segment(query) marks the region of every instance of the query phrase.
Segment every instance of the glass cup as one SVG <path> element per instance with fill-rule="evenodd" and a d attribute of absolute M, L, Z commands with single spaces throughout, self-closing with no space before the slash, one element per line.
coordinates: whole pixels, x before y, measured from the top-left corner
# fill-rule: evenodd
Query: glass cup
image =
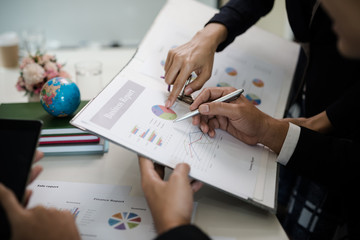
<path fill-rule="evenodd" d="M 36 55 L 37 52 L 44 54 L 45 52 L 45 47 L 46 41 L 44 31 L 40 29 L 33 29 L 29 30 L 26 30 L 22 32 L 23 44 L 23 50 L 22 54 L 23 56 L 32 55 Z"/>
<path fill-rule="evenodd" d="M 93 60 L 95 61 L 88 60 L 90 61 L 82 61 L 75 64 L 76 78 L 76 83 L 79 88 L 81 95 L 81 99 L 84 100 L 89 100 L 93 98 L 101 91 L 102 87 L 102 77 L 101 79 L 102 71 L 102 62 Z"/>

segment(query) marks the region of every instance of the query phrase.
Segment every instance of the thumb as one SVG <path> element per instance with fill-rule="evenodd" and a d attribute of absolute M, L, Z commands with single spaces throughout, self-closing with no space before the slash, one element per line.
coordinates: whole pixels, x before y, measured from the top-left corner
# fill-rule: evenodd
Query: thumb
<path fill-rule="evenodd" d="M 13 222 L 15 218 L 18 214 L 20 214 L 23 209 L 23 207 L 21 206 L 13 192 L 2 184 L 1 182 L 0 185 L 0 206 L 1 204 L 10 222 Z"/>
<path fill-rule="evenodd" d="M 194 81 L 193 81 L 186 87 L 185 92 L 188 96 L 189 95 L 194 92 L 202 88 L 203 86 L 211 76 L 211 68 L 210 71 L 204 71 L 200 74 L 197 77 Z"/>
<path fill-rule="evenodd" d="M 198 109 L 201 115 L 215 115 L 222 116 L 226 117 L 230 119 L 238 118 L 239 113 L 238 110 L 237 104 L 228 103 L 222 102 L 211 102 L 213 103 L 208 103 L 200 105 Z"/>
<path fill-rule="evenodd" d="M 178 175 L 182 177 L 187 177 L 190 171 L 190 167 L 189 164 L 185 163 L 179 163 L 181 164 L 177 164 L 173 172 L 173 175 Z"/>

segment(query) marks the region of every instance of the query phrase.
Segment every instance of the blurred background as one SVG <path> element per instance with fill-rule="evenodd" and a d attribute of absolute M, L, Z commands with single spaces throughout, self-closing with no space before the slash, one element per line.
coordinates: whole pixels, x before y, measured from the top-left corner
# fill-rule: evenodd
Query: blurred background
<path fill-rule="evenodd" d="M 95 48 L 102 47 L 136 47 L 141 41 L 166 0 L 134 0 L 130 1 L 120 0 L 64 0 L 60 1 L 46 0 L 0 0 L 0 34 L 11 32 L 16 33 L 22 42 L 25 38 L 30 42 L 35 42 L 47 49 L 87 47 Z M 269 15 L 259 21 L 257 25 L 282 37 L 290 39 L 292 37 L 291 32 L 288 26 L 284 1 L 276 0 L 273 11 Z M 197 0 L 213 7 L 218 8 L 227 2 L 219 0 Z"/>

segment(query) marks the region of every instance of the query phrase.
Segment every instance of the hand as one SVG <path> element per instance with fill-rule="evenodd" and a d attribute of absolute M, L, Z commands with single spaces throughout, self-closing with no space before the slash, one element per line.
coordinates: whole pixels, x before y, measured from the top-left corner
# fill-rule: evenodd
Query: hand
<path fill-rule="evenodd" d="M 219 128 L 228 132 L 235 137 L 248 144 L 253 145 L 259 143 L 263 144 L 273 150 L 274 152 L 279 153 L 286 136 L 288 128 L 288 122 L 277 120 L 262 112 L 251 103 L 242 95 L 236 100 L 230 103 L 220 102 L 212 103 L 212 101 L 236 90 L 235 88 L 227 87 L 224 88 L 221 87 L 217 88 L 208 88 L 203 90 L 194 101 L 194 103 L 190 106 L 190 110 L 194 110 L 198 108 L 201 115 L 193 117 L 193 125 L 199 125 L 201 130 L 206 133 L 211 137 L 215 137 L 215 129 Z"/>
<path fill-rule="evenodd" d="M 198 191 L 201 187 L 203 183 L 197 182 L 191 186 L 188 175 L 190 171 L 190 166 L 184 163 L 178 164 L 169 178 L 168 181 L 163 181 L 161 177 L 158 174 L 154 167 L 154 163 L 148 159 L 139 156 L 139 162 L 141 174 L 142 187 L 154 220 L 156 229 L 158 234 L 164 233 L 172 228 L 182 225 L 191 223 L 191 219 L 193 204 L 193 192 Z"/>
<path fill-rule="evenodd" d="M 285 118 L 284 121 L 292 122 L 292 123 L 297 125 L 300 126 L 305 127 L 314 131 L 316 131 L 322 133 L 330 133 L 333 128 L 332 124 L 328 118 L 325 110 L 322 112 L 312 117 L 308 118 Z"/>
<path fill-rule="evenodd" d="M 193 92 L 201 88 L 210 77 L 212 70 L 215 52 L 218 45 L 225 40 L 227 33 L 226 27 L 224 25 L 216 23 L 209 24 L 195 35 L 189 42 L 176 48 L 170 50 L 167 56 L 165 67 L 165 81 L 168 85 L 173 84 L 173 88 L 165 104 L 167 108 L 171 107 L 180 93 L 186 81 L 194 70 L 197 75 L 197 78 L 185 88 L 185 94 L 189 95 Z"/>
<path fill-rule="evenodd" d="M 73 239 L 80 239 L 80 237 L 76 227 L 74 218 L 69 211 L 60 211 L 53 209 L 47 209 L 43 207 L 37 207 L 28 210 L 23 208 L 17 200 L 13 192 L 0 183 L 0 203 L 3 207 L 6 213 L 10 223 L 13 240 L 21 240 L 26 239 L 31 240 L 50 239 L 54 240 Z"/>
<path fill-rule="evenodd" d="M 32 168 L 30 173 L 29 180 L 28 184 L 31 184 L 39 175 L 42 171 L 43 170 L 42 166 L 38 165 L 37 165 Z M 34 163 L 38 162 L 39 161 L 43 158 L 44 155 L 43 152 L 37 150 L 36 153 Z M 25 192 L 25 206 L 26 206 L 30 197 L 32 193 L 32 191 L 28 189 Z"/>

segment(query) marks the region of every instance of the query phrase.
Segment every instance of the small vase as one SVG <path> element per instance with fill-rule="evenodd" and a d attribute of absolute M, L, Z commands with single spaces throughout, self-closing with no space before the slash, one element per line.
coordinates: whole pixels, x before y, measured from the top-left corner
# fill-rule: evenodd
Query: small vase
<path fill-rule="evenodd" d="M 40 94 L 31 94 L 33 95 L 29 94 L 28 97 L 28 102 L 40 102 Z"/>

